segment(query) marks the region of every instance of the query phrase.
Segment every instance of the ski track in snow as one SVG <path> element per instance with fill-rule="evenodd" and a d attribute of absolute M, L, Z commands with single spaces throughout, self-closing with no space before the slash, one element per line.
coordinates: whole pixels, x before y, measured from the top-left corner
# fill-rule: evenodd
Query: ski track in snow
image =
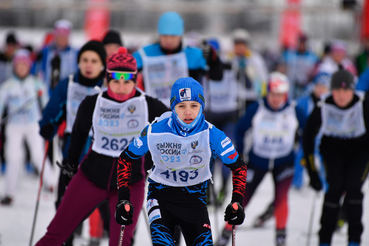
<path fill-rule="evenodd" d="M 20 175 L 18 185 L 18 190 L 12 206 L 9 207 L 0 205 L 0 246 L 10 246 L 29 245 L 31 231 L 39 184 L 38 178 L 23 171 Z M 274 219 L 267 222 L 263 228 L 256 229 L 252 228 L 252 224 L 257 215 L 264 211 L 271 200 L 273 196 L 273 189 L 272 178 L 268 173 L 259 187 L 249 205 L 246 209 L 246 218 L 244 224 L 238 227 L 236 234 L 236 245 L 265 246 L 273 246 L 275 237 L 274 224 Z M 313 201 L 314 191 L 305 185 L 301 190 L 291 189 L 289 193 L 289 214 L 287 230 L 287 246 L 305 246 L 308 238 L 308 229 Z M 55 213 L 54 205 L 55 195 L 42 191 L 40 198 L 37 220 L 33 241 L 33 245 L 44 235 L 47 227 Z M 364 214 L 362 220 L 364 223 L 364 231 L 362 235 L 362 246 L 369 246 L 369 183 L 367 182 L 363 185 L 364 197 Z M 223 212 L 226 205 L 225 203 L 216 214 L 214 206 L 209 206 L 209 211 L 213 235 L 213 240 L 216 241 L 224 224 L 223 219 Z M 318 246 L 318 237 L 317 233 L 320 227 L 319 222 L 323 197 L 321 192 L 316 199 L 312 233 L 310 244 L 312 246 Z M 149 235 L 146 223 L 141 212 L 136 232 L 135 243 L 136 246 L 147 245 L 151 245 L 151 241 Z M 347 224 L 339 232 L 334 234 L 332 246 L 347 246 Z M 85 220 L 83 229 L 82 236 L 75 239 L 74 246 L 87 246 L 89 238 L 88 230 L 88 224 Z M 0 196 L 4 196 L 5 176 L 1 174 L 0 179 Z M 220 179 L 219 174 L 215 176 L 216 188 L 219 188 Z M 230 197 L 231 183 L 228 184 L 229 192 L 225 202 L 230 201 Z M 100 246 L 108 246 L 108 239 L 103 239 Z M 185 245 L 183 238 L 180 246 Z"/>

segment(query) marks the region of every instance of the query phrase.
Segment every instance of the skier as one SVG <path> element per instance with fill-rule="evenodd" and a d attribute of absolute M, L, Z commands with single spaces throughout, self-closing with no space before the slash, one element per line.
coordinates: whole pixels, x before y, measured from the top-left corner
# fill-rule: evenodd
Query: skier
<path fill-rule="evenodd" d="M 241 108 L 240 113 L 242 115 L 247 107 L 265 95 L 268 72 L 265 62 L 260 54 L 251 48 L 250 44 L 251 38 L 249 32 L 241 27 L 232 31 L 233 49 L 233 53 L 229 54 L 227 58 L 228 61 L 231 65 L 232 72 L 235 73 L 238 83 L 238 87 L 237 89 L 239 98 L 240 108 Z"/>
<path fill-rule="evenodd" d="M 361 220 L 363 209 L 363 195 L 361 188 L 368 173 L 368 163 L 369 157 L 368 150 L 369 144 L 368 139 L 369 105 L 366 96 L 362 93 L 355 90 L 354 76 L 347 70 L 340 69 L 332 75 L 331 84 L 331 93 L 322 99 L 314 109 L 307 122 L 303 137 L 303 146 L 306 164 L 310 179 L 310 184 L 314 190 L 319 191 L 322 189 L 322 184 L 317 172 L 313 156 L 316 142 L 315 137 L 320 130 L 322 134 L 320 146 L 320 151 L 325 165 L 328 188 L 325 194 L 320 223 L 321 227 L 319 234 L 320 246 L 330 246 L 333 233 L 336 228 L 340 207 L 340 200 L 342 195 L 346 192 L 345 196 L 346 212 L 349 226 L 348 233 L 349 246 L 359 246 L 363 229 L 363 225 Z"/>
<path fill-rule="evenodd" d="M 96 208 L 89 218 L 90 228 L 90 235 L 91 237 L 90 242 L 90 246 L 94 245 L 99 245 L 99 242 L 105 232 L 107 235 L 109 231 L 109 205 L 107 201 L 102 202 L 99 206 L 97 210 Z M 111 55 L 117 52 L 119 48 L 123 45 L 119 32 L 114 30 L 108 30 L 104 35 L 102 40 L 107 56 L 106 55 L 107 61 Z M 107 84 L 106 79 L 104 80 L 104 86 Z M 136 83 L 137 85 L 137 78 Z"/>
<path fill-rule="evenodd" d="M 297 106 L 301 108 L 305 115 L 307 119 L 321 97 L 323 95 L 329 91 L 331 75 L 324 72 L 319 72 L 313 81 L 313 90 L 310 95 L 300 98 L 297 102 Z M 304 164 L 302 145 L 302 141 L 301 144 L 298 148 L 296 155 L 295 162 L 295 171 L 292 182 L 292 186 L 299 189 L 303 186 L 303 173 L 304 169 L 303 165 Z M 274 200 L 262 214 L 258 216 L 254 223 L 254 227 L 262 227 L 266 221 L 272 218 L 274 213 Z M 325 183 L 325 172 L 324 167 L 322 162 L 319 175 L 323 183 Z M 315 154 L 320 160 L 321 157 L 318 149 L 316 149 Z M 320 142 L 320 138 L 318 136 L 316 141 Z"/>
<path fill-rule="evenodd" d="M 132 223 L 132 215 L 131 194 L 135 195 L 130 189 L 131 170 L 136 169 L 138 159 L 149 151 L 152 156 L 154 164 L 149 179 L 147 202 L 147 208 L 153 245 L 174 245 L 173 235 L 175 226 L 180 225 L 187 245 L 213 245 L 210 223 L 206 205 L 206 192 L 211 176 L 211 172 L 216 156 L 220 157 L 224 164 L 232 170 L 233 176 L 233 190 L 231 203 L 227 207 L 225 213 L 225 220 L 233 224 L 242 224 L 245 216 L 241 204 L 245 190 L 247 168 L 235 149 L 230 139 L 221 131 L 207 121 L 202 113 L 205 105 L 203 87 L 193 78 L 179 78 L 172 87 L 170 99 L 172 112 L 167 112 L 143 129 L 140 136 L 136 138 L 121 154 L 118 163 L 118 196 L 119 200 L 116 211 L 116 222 L 126 226 Z M 237 206 L 238 210 L 233 211 L 232 206 Z M 130 209 L 126 210 L 128 204 Z"/>
<path fill-rule="evenodd" d="M 325 56 L 317 68 L 317 72 L 323 71 L 332 74 L 337 71 L 338 71 L 340 66 L 343 66 L 344 69 L 349 71 L 350 72 L 355 76 L 357 75 L 357 71 L 354 63 L 348 58 L 347 54 L 347 50 L 346 43 L 340 40 L 335 40 L 331 42 L 329 55 Z"/>
<path fill-rule="evenodd" d="M 204 46 L 204 53 L 198 47 L 185 47 L 182 43 L 182 37 L 184 33 L 184 25 L 182 17 L 177 12 L 165 12 L 159 19 L 158 24 L 159 42 L 144 47 L 133 53 L 133 56 L 136 58 L 139 71 L 142 70 L 144 87 L 146 93 L 151 96 L 156 97 L 169 107 L 171 88 L 173 84 L 178 78 L 190 76 L 201 82 L 202 77 L 205 73 L 207 64 L 210 67 L 208 73 L 211 79 L 218 80 L 222 79 L 222 64 L 213 49 L 208 45 Z"/>
<path fill-rule="evenodd" d="M 47 89 L 40 80 L 29 74 L 32 63 L 29 50 L 19 49 L 14 55 L 12 69 L 13 67 L 13 75 L 0 86 L 0 115 L 2 115 L 6 107 L 8 111 L 7 124 L 5 135 L 7 140 L 5 148 L 5 153 L 7 161 L 5 196 L 0 203 L 4 205 L 10 205 L 14 198 L 20 168 L 24 163 L 24 155 L 23 144 L 25 140 L 29 147 L 32 162 L 40 173 L 42 166 L 44 151 L 44 140 L 38 135 L 39 127 L 37 123 L 41 116 L 41 107 L 47 103 L 48 99 Z M 44 178 L 44 187 L 48 190 L 52 191 L 55 184 L 53 170 L 50 163 L 45 163 Z M 5 124 L 0 119 L 0 125 Z"/>
<path fill-rule="evenodd" d="M 318 58 L 314 52 L 308 47 L 308 36 L 302 33 L 298 35 L 297 49 L 287 49 L 283 52 L 282 57 L 287 66 L 287 76 L 291 82 L 290 95 L 291 93 L 290 99 L 297 99 L 307 94 L 307 88 L 311 78 L 309 78 L 313 71 L 314 67 L 318 60 Z"/>
<path fill-rule="evenodd" d="M 110 211 L 110 238 L 109 245 L 118 245 L 120 226 L 115 222 L 114 214 L 118 196 L 116 172 L 118 158 L 121 152 L 139 133 L 148 121 L 168 110 L 160 101 L 147 96 L 135 87 L 135 80 L 137 72 L 136 62 L 132 55 L 128 54 L 125 48 L 121 47 L 118 52 L 112 55 L 108 61 L 106 73 L 107 71 L 108 90 L 92 96 L 87 96 L 80 104 L 71 136 L 68 160 L 64 165 L 62 172 L 72 178 L 55 216 L 49 226 L 46 235 L 35 245 L 61 245 L 84 218 L 101 202 L 108 198 Z M 130 183 L 133 195 L 131 200 L 137 210 L 133 216 L 134 225 L 127 227 L 125 232 L 123 245 L 132 245 L 133 233 L 144 198 L 144 183 L 143 162 L 141 158 L 135 167 Z M 93 131 L 93 143 L 90 151 L 79 165 L 79 158 L 82 152 L 91 127 L 92 125 Z"/>
<path fill-rule="evenodd" d="M 114 30 L 108 30 L 105 34 L 102 40 L 102 42 L 106 51 L 107 55 L 107 59 L 109 59 L 111 55 L 117 52 L 120 46 L 121 47 L 123 44 L 119 32 Z"/>
<path fill-rule="evenodd" d="M 248 166 L 248 176 L 246 189 L 243 206 L 247 206 L 255 191 L 265 175 L 269 171 L 272 173 L 275 187 L 275 205 L 276 231 L 276 246 L 284 246 L 286 241 L 286 229 L 288 213 L 288 191 L 292 181 L 294 170 L 294 148 L 295 136 L 298 129 L 303 129 L 305 122 L 305 116 L 301 109 L 297 108 L 294 104 L 288 101 L 289 82 L 286 76 L 278 72 L 272 72 L 268 80 L 268 92 L 266 98 L 256 103 L 250 105 L 244 116 L 237 123 L 235 136 L 237 151 L 241 154 L 244 150 L 244 146 L 243 141 L 245 133 L 248 129 L 252 128 L 253 144 L 248 155 L 249 159 Z M 216 245 L 220 246 L 228 244 L 231 233 L 231 227 L 228 223 L 223 230 L 222 235 Z"/>
<path fill-rule="evenodd" d="M 218 81 L 214 81 L 210 79 L 206 80 L 205 92 L 208 97 L 207 99 L 207 106 L 204 113 L 207 119 L 219 129 L 225 133 L 230 139 L 234 139 L 233 137 L 235 124 L 238 119 L 239 111 L 237 87 L 237 80 L 236 75 L 231 68 L 231 64 L 225 62 L 224 67 L 222 80 Z M 221 164 L 222 180 L 222 185 L 216 200 L 219 204 L 223 203 L 227 195 L 227 188 L 229 179 L 231 172 L 218 158 L 215 162 Z M 214 39 L 208 39 L 207 41 L 217 53 L 223 63 L 224 59 L 219 55 L 221 52 L 221 48 L 218 40 L 213 38 Z M 212 185 L 209 189 L 213 189 Z"/>
<path fill-rule="evenodd" d="M 38 71 L 34 71 L 45 83 L 51 89 L 55 88 L 55 87 L 59 81 L 66 78 L 69 74 L 74 73 L 77 69 L 77 59 L 78 51 L 69 45 L 69 38 L 72 28 L 72 23 L 68 20 L 63 19 L 55 22 L 54 27 L 53 40 L 52 44 L 44 48 L 38 56 L 38 59 L 41 65 L 36 67 L 40 70 Z"/>
<path fill-rule="evenodd" d="M 6 44 L 4 50 L 4 52 L 0 52 L 0 85 L 7 79 L 12 75 L 12 61 L 14 53 L 18 48 L 19 46 L 18 42 L 14 33 L 11 32 L 7 34 L 5 42 Z"/>
<path fill-rule="evenodd" d="M 63 162 L 67 162 L 70 140 L 70 136 L 78 108 L 82 100 L 88 95 L 96 94 L 99 92 L 93 88 L 96 86 L 101 87 L 103 83 L 103 79 L 105 75 L 106 59 L 106 53 L 102 43 L 95 41 L 90 41 L 81 47 L 77 59 L 79 69 L 74 74 L 70 74 L 69 77 L 59 82 L 52 92 L 50 100 L 42 112 L 42 118 L 39 123 L 40 125 L 40 135 L 46 140 L 51 140 L 54 136 L 57 129 L 66 118 L 66 127 L 63 139 L 62 153 L 63 155 Z M 65 191 L 65 175 L 61 171 L 59 178 L 57 200 L 55 204 L 57 209 Z M 80 159 L 82 159 L 87 152 L 91 144 L 91 133 Z"/>
<path fill-rule="evenodd" d="M 12 61 L 14 53 L 18 48 L 19 46 L 18 42 L 14 33 L 12 32 L 8 32 L 5 41 L 5 46 L 3 52 L 0 52 L 0 85 L 7 79 L 11 77 L 12 73 Z M 5 161 L 4 146 L 6 142 L 6 139 L 3 133 L 4 133 L 6 128 L 6 124 L 4 122 L 0 127 L 0 164 L 1 172 L 4 172 L 6 159 Z M 0 117 L 6 117 L 6 113 L 3 113 Z"/>
<path fill-rule="evenodd" d="M 330 84 L 331 74 L 326 72 L 319 72 L 315 77 L 312 82 L 313 89 L 310 95 L 305 96 L 297 100 L 297 106 L 303 109 L 303 110 L 307 119 L 322 96 L 329 92 Z M 304 167 L 300 164 L 304 165 L 302 143 L 301 144 L 297 152 L 295 162 L 295 172 L 294 177 L 292 183 L 293 187 L 300 189 L 303 184 L 303 173 Z M 325 170 L 321 162 L 320 176 L 323 183 L 325 182 Z M 315 154 L 320 160 L 320 154 L 318 149 L 316 149 Z M 320 137 L 318 136 L 316 141 L 320 143 Z"/>

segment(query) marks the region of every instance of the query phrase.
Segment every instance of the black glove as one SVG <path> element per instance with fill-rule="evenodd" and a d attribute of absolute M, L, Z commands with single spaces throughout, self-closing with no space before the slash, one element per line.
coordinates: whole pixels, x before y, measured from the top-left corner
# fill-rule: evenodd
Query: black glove
<path fill-rule="evenodd" d="M 242 224 L 245 218 L 244 208 L 238 203 L 239 202 L 229 203 L 225 211 L 225 213 L 224 220 L 228 222 L 229 224 L 234 225 L 238 225 Z"/>
<path fill-rule="evenodd" d="M 61 169 L 61 173 L 63 176 L 64 180 L 64 184 L 67 186 L 69 183 L 72 177 L 77 173 L 78 167 L 70 164 L 68 162 L 66 159 L 63 159 L 62 163 L 56 162 L 57 164 Z"/>
<path fill-rule="evenodd" d="M 314 190 L 319 191 L 322 189 L 322 183 L 318 174 L 316 171 L 311 171 L 313 172 L 309 172 L 310 181 L 310 185 Z"/>
<path fill-rule="evenodd" d="M 47 124 L 43 126 L 40 130 L 40 135 L 46 140 L 50 140 L 52 137 L 54 133 L 55 129 L 54 125 L 51 123 L 47 123 Z"/>
<path fill-rule="evenodd" d="M 203 40 L 202 43 L 201 48 L 203 52 L 203 56 L 204 56 L 207 62 L 207 64 L 209 64 L 215 60 L 214 57 L 215 56 L 216 56 L 215 52 L 211 46 L 207 41 Z"/>
<path fill-rule="evenodd" d="M 134 209 L 130 201 L 126 200 L 120 200 L 117 205 L 116 207 L 115 218 L 117 223 L 121 225 L 129 225 L 133 223 L 132 216 L 133 218 L 133 213 Z"/>

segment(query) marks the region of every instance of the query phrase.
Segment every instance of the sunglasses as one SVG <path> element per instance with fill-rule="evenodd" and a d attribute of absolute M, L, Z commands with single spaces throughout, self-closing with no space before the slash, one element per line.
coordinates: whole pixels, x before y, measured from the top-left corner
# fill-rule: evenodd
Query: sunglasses
<path fill-rule="evenodd" d="M 125 81 L 131 80 L 136 77 L 136 72 L 117 72 L 109 71 L 108 69 L 107 73 L 108 71 L 109 77 L 111 77 L 113 79 L 118 80 L 123 77 Z"/>

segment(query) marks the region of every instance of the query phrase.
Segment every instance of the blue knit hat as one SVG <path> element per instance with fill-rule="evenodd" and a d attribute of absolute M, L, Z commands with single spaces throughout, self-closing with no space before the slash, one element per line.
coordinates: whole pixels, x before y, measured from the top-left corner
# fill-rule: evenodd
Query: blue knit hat
<path fill-rule="evenodd" d="M 215 38 L 212 38 L 207 40 L 208 44 L 210 44 L 211 47 L 217 51 L 215 52 L 220 52 L 220 45 L 219 41 Z"/>
<path fill-rule="evenodd" d="M 184 32 L 184 23 L 182 17 L 176 12 L 167 12 L 160 16 L 158 23 L 158 33 L 161 35 L 165 35 L 182 36 Z"/>
<path fill-rule="evenodd" d="M 313 82 L 316 86 L 317 84 L 325 86 L 329 88 L 330 87 L 331 79 L 331 74 L 330 74 L 326 72 L 320 72 L 314 77 Z"/>
<path fill-rule="evenodd" d="M 200 83 L 191 77 L 187 77 L 185 78 L 181 78 L 176 81 L 173 85 L 171 92 L 171 97 L 170 104 L 172 111 L 178 103 L 184 101 L 195 101 L 199 102 L 202 106 L 203 110 L 205 106 L 204 91 L 204 90 Z"/>

